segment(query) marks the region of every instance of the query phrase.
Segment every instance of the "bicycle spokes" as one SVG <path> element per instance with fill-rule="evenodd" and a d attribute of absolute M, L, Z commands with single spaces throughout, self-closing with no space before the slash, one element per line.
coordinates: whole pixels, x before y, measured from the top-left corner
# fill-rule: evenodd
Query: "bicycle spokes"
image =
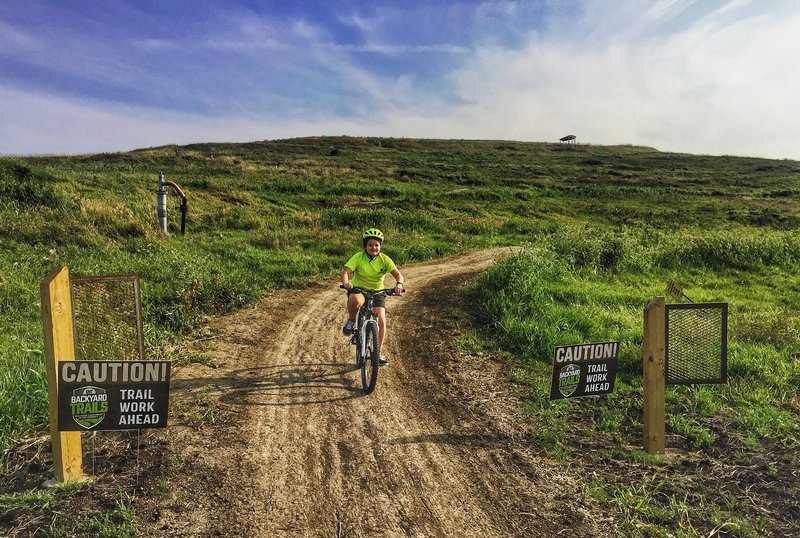
<path fill-rule="evenodd" d="M 362 357 L 361 371 L 362 375 L 362 383 L 365 393 L 371 393 L 374 389 L 376 385 L 379 365 L 379 353 L 378 344 L 377 323 L 373 320 L 369 320 L 364 327 L 364 349 Z"/>

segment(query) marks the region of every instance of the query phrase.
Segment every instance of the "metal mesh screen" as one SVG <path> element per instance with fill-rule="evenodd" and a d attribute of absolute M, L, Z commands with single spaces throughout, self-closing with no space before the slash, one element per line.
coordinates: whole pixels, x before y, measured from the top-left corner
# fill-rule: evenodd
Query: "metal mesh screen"
<path fill-rule="evenodd" d="M 120 276 L 78 277 L 70 279 L 72 298 L 77 360 L 119 360 L 144 359 L 140 292 L 138 276 Z"/>
<path fill-rule="evenodd" d="M 695 303 L 693 304 L 667 304 L 665 311 L 665 380 L 667 384 L 686 384 L 725 383 L 727 379 L 727 303 Z"/>

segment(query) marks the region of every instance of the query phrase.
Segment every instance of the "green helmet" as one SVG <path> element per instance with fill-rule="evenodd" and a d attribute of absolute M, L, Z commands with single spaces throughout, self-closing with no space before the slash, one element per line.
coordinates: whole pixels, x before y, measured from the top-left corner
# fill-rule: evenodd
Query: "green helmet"
<path fill-rule="evenodd" d="M 375 228 L 371 228 L 364 231 L 362 235 L 362 238 L 365 243 L 369 238 L 374 238 L 382 242 L 384 239 L 384 235 L 379 229 Z"/>

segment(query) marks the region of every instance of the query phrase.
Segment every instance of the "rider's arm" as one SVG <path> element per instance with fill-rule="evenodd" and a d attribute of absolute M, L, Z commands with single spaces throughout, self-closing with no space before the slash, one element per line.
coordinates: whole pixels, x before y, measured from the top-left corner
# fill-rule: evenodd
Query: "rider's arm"
<path fill-rule="evenodd" d="M 352 284 L 350 281 L 353 275 L 353 271 L 348 267 L 344 267 L 344 268 L 341 274 L 341 282 L 345 289 L 352 290 Z"/>
<path fill-rule="evenodd" d="M 391 271 L 391 275 L 395 278 L 396 283 L 394 289 L 395 294 L 398 295 L 404 290 L 404 278 L 399 270 L 395 268 L 395 269 Z"/>

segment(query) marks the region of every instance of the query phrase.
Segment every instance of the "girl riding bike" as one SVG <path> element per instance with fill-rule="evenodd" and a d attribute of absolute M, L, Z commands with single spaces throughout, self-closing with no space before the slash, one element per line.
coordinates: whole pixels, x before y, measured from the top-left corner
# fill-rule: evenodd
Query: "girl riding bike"
<path fill-rule="evenodd" d="M 384 279 L 387 272 L 395 278 L 394 294 L 399 295 L 404 289 L 404 278 L 394 262 L 386 255 L 381 253 L 382 242 L 384 238 L 384 234 L 376 228 L 370 228 L 362 233 L 362 245 L 363 249 L 351 257 L 345 265 L 341 275 L 341 282 L 343 287 L 348 290 L 348 319 L 343 328 L 343 333 L 348 336 L 352 334 L 357 314 L 365 299 L 360 293 L 349 293 L 353 286 L 369 290 L 384 289 Z M 377 296 L 373 310 L 377 314 L 379 331 L 379 349 L 383 349 L 383 344 L 386 334 L 385 296 Z M 388 359 L 382 354 L 379 361 L 383 365 L 388 364 Z"/>

